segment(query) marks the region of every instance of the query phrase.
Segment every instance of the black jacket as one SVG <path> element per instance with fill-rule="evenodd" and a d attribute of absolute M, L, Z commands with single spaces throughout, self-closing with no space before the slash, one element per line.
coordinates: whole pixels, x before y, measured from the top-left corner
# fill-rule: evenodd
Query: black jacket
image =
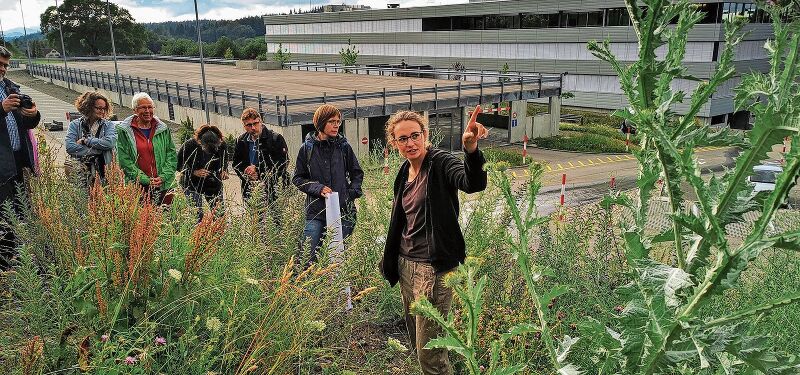
<path fill-rule="evenodd" d="M 463 162 L 450 152 L 430 148 L 421 165 L 428 171 L 427 194 L 425 198 L 425 230 L 430 248 L 432 266 L 437 273 L 447 271 L 463 263 L 466 256 L 466 246 L 458 221 L 459 210 L 458 189 L 468 193 L 483 191 L 487 185 L 487 172 L 483 170 L 485 159 L 480 149 L 471 154 L 466 154 Z M 393 287 L 399 280 L 398 258 L 402 232 L 406 225 L 406 217 L 402 205 L 402 191 L 408 176 L 410 164 L 407 160 L 401 167 L 394 182 L 394 197 L 392 210 L 383 258 L 380 265 L 382 273 Z"/>
<path fill-rule="evenodd" d="M 19 110 L 12 112 L 18 126 L 21 149 L 20 147 L 20 152 L 26 156 L 24 160 L 16 160 L 11 145 L 7 127 L 7 114 L 0 105 L 0 183 L 4 183 L 16 177 L 17 175 L 17 164 L 29 168 L 33 170 L 34 159 L 32 143 L 26 130 L 35 128 L 40 122 L 41 116 L 39 112 L 33 117 L 24 117 Z M 11 87 L 20 87 L 6 78 L 3 79 L 6 89 L 6 96 L 8 96 L 8 92 Z"/>
<path fill-rule="evenodd" d="M 274 191 L 274 187 L 278 182 L 280 176 L 284 185 L 288 185 L 288 174 L 287 170 L 288 158 L 288 150 L 286 142 L 283 136 L 265 127 L 264 127 L 259 138 L 256 140 L 257 158 L 256 169 L 260 180 L 265 181 L 270 191 Z M 244 170 L 251 165 L 249 156 L 248 141 L 250 134 L 244 133 L 237 140 L 234 152 L 232 167 L 241 180 L 242 189 L 247 189 L 247 186 L 250 182 L 249 178 L 245 175 Z"/>
<path fill-rule="evenodd" d="M 224 141 L 215 153 L 209 153 L 204 151 L 198 142 L 193 138 L 189 138 L 181 147 L 177 154 L 177 169 L 182 172 L 181 183 L 181 187 L 197 192 L 207 194 L 216 194 L 222 191 L 222 186 L 221 173 L 227 169 L 226 148 Z M 194 170 L 204 169 L 208 170 L 210 174 L 206 177 L 198 177 L 193 174 Z"/>
<path fill-rule="evenodd" d="M 307 195 L 305 204 L 307 220 L 316 219 L 325 220 L 325 202 L 321 195 L 322 190 L 325 185 L 339 194 L 342 215 L 355 214 L 354 200 L 362 196 L 362 184 L 364 175 L 354 151 L 345 138 L 341 135 L 334 139 L 320 141 L 313 132 L 308 134 L 298 153 L 295 172 L 291 182 Z"/>

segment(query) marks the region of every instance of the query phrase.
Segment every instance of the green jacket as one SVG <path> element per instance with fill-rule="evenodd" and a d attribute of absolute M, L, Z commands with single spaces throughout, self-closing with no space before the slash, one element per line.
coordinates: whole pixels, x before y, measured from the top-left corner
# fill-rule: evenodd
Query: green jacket
<path fill-rule="evenodd" d="M 177 165 L 177 155 L 175 146 L 173 142 L 171 132 L 167 126 L 160 120 L 156 118 L 158 122 L 153 139 L 153 144 L 157 171 L 163 182 L 161 190 L 168 190 L 174 188 L 176 185 L 175 177 Z M 118 162 L 125 175 L 126 181 L 131 182 L 138 182 L 146 185 L 150 185 L 150 178 L 137 166 L 138 153 L 132 128 L 131 123 L 134 116 L 130 116 L 117 126 L 117 154 Z"/>

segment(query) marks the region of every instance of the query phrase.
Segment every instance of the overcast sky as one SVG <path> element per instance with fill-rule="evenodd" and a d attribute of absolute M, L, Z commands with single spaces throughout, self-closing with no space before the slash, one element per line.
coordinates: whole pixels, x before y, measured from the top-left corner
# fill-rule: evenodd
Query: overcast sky
<path fill-rule="evenodd" d="M 376 8 L 385 8 L 387 3 L 400 3 L 402 7 L 463 3 L 468 0 L 352 0 L 342 1 L 314 0 L 310 1 L 294 0 L 198 0 L 199 13 L 201 18 L 210 19 L 236 19 L 244 17 L 269 13 L 286 12 L 290 9 L 308 9 L 310 4 L 316 6 L 331 3 L 363 4 Z M 128 9 L 137 22 L 159 22 L 171 20 L 189 20 L 194 19 L 194 11 L 193 0 L 111 0 L 111 2 Z M 21 28 L 23 24 L 20 9 L 20 0 L 0 0 L 0 20 L 5 31 Z M 38 29 L 40 16 L 48 6 L 55 5 L 56 0 L 22 0 L 25 24 L 29 29 L 33 28 Z"/>

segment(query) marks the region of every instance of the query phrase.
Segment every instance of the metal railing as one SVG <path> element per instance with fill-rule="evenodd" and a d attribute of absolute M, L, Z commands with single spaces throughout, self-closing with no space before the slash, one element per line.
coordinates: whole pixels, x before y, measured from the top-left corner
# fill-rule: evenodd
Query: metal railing
<path fill-rule="evenodd" d="M 20 61 L 16 60 L 11 60 L 10 63 L 10 68 L 12 68 L 16 69 L 20 68 Z"/>
<path fill-rule="evenodd" d="M 53 80 L 63 81 L 94 88 L 131 95 L 137 92 L 146 92 L 157 101 L 165 102 L 170 106 L 174 105 L 203 110 L 208 106 L 212 113 L 237 117 L 245 107 L 257 108 L 266 122 L 281 126 L 309 123 L 317 106 L 327 103 L 336 104 L 346 118 L 355 118 L 388 115 L 400 109 L 407 109 L 420 111 L 462 107 L 485 103 L 530 99 L 560 95 L 562 84 L 562 75 L 517 75 L 515 81 L 497 80 L 471 83 L 459 81 L 443 86 L 436 84 L 431 87 L 411 87 L 407 89 L 360 92 L 356 90 L 349 94 L 329 95 L 324 92 L 319 96 L 290 99 L 286 96 L 247 93 L 243 90 L 219 89 L 212 86 L 208 93 L 208 101 L 203 101 L 203 86 L 121 74 L 118 81 L 113 73 L 40 64 L 32 64 L 28 69 L 31 74 Z"/>
<path fill-rule="evenodd" d="M 422 77 L 427 78 L 434 77 L 447 77 L 448 80 L 461 80 L 458 78 L 466 78 L 467 81 L 474 81 L 483 80 L 487 78 L 498 80 L 515 81 L 523 77 L 527 78 L 560 77 L 560 74 L 547 74 L 523 72 L 503 72 L 487 70 L 467 70 L 439 69 L 433 68 L 429 69 L 407 68 L 403 68 L 387 65 L 362 65 L 346 66 L 341 64 L 329 63 L 305 62 L 288 62 L 283 64 L 285 69 L 307 71 L 320 71 L 338 73 L 344 72 L 369 75 L 415 77 Z"/>

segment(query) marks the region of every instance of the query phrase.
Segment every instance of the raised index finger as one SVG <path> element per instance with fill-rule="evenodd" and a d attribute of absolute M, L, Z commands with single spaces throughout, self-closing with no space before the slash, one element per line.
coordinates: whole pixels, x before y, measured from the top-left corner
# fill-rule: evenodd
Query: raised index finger
<path fill-rule="evenodd" d="M 477 104 L 475 108 L 468 123 L 468 126 L 471 126 L 476 122 L 478 114 L 481 110 L 480 104 Z"/>

